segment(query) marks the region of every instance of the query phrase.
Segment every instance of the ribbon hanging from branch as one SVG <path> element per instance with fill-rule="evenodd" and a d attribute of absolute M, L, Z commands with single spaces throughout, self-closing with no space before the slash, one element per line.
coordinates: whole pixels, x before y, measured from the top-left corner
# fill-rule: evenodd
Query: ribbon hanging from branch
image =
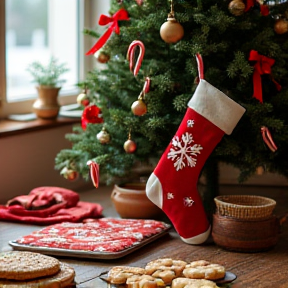
<path fill-rule="evenodd" d="M 110 23 L 109 27 L 105 33 L 101 36 L 95 44 L 85 55 L 90 55 L 96 53 L 107 41 L 110 37 L 113 32 L 117 33 L 115 34 L 120 34 L 120 28 L 118 22 L 118 21 L 129 20 L 128 12 L 124 9 L 120 9 L 111 17 L 101 14 L 99 19 L 98 24 L 102 26 L 106 25 Z"/>
<path fill-rule="evenodd" d="M 254 89 L 253 97 L 257 99 L 262 103 L 263 103 L 262 92 L 262 88 L 261 75 L 266 74 L 271 74 L 271 67 L 274 65 L 275 61 L 273 58 L 271 58 L 261 55 L 256 51 L 255 50 L 251 50 L 249 58 L 249 61 L 257 61 L 254 65 L 253 81 Z M 281 89 L 281 85 L 279 84 L 272 78 L 272 81 L 276 84 L 276 88 L 279 92 Z"/>
<path fill-rule="evenodd" d="M 249 11 L 250 9 L 256 5 L 259 5 L 260 7 L 260 13 L 264 16 L 268 16 L 270 12 L 269 11 L 269 6 L 267 5 L 261 4 L 260 1 L 254 0 L 247 0 L 246 5 L 245 12 Z"/>

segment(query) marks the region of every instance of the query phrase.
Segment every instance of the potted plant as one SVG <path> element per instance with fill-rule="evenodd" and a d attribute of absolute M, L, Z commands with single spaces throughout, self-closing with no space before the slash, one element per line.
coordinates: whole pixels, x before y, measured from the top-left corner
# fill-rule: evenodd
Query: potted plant
<path fill-rule="evenodd" d="M 60 78 L 63 74 L 69 71 L 65 63 L 59 63 L 57 59 L 51 56 L 49 63 L 46 65 L 44 65 L 38 61 L 35 61 L 28 65 L 27 70 L 31 74 L 34 79 L 33 82 L 37 83 L 36 88 L 38 92 L 38 96 L 37 100 L 33 103 L 33 110 L 38 118 L 53 119 L 57 117 L 60 109 L 60 106 L 58 102 L 58 95 L 62 85 L 66 80 Z"/>

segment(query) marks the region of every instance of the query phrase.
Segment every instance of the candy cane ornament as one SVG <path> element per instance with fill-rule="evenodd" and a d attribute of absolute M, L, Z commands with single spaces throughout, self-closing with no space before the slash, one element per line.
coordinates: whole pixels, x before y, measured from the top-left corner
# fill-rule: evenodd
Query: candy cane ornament
<path fill-rule="evenodd" d="M 99 184 L 99 164 L 98 164 L 95 162 L 91 160 L 90 159 L 87 163 L 87 164 L 90 168 L 90 174 L 93 185 L 97 188 L 98 188 Z"/>
<path fill-rule="evenodd" d="M 138 75 L 144 56 L 145 52 L 145 47 L 143 43 L 139 40 L 134 40 L 129 46 L 127 53 L 127 58 L 129 62 L 129 67 L 134 76 Z M 137 60 L 135 65 L 135 54 L 137 46 L 139 48 L 139 52 Z"/>
<path fill-rule="evenodd" d="M 278 148 L 274 142 L 272 138 L 271 134 L 268 128 L 264 126 L 262 127 L 261 128 L 261 132 L 263 140 L 271 151 L 274 152 L 276 152 Z"/>

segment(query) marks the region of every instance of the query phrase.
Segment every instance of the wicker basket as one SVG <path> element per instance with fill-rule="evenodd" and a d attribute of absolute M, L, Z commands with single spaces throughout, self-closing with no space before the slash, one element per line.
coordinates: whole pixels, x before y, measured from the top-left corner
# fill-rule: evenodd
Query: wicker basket
<path fill-rule="evenodd" d="M 231 217 L 238 219 L 249 220 L 256 220 L 270 218 L 276 205 L 276 201 L 272 199 L 260 196 L 248 195 L 226 195 L 224 196 L 218 196 L 214 198 L 215 203 L 217 208 L 216 213 L 222 216 L 226 216 Z"/>

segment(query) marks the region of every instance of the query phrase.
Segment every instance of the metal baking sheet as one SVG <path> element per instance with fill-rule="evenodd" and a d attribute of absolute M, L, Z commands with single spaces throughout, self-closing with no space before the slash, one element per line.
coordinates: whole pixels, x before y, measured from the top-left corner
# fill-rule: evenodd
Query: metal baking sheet
<path fill-rule="evenodd" d="M 147 238 L 136 244 L 126 249 L 122 250 L 118 252 L 103 252 L 93 251 L 73 250 L 67 249 L 53 248 L 20 244 L 15 240 L 7 242 L 14 250 L 23 251 L 37 252 L 53 256 L 60 256 L 78 258 L 102 259 L 117 259 L 125 256 L 133 252 L 154 241 L 168 233 L 171 227 L 169 224 L 165 224 L 166 228 L 157 234 Z"/>

